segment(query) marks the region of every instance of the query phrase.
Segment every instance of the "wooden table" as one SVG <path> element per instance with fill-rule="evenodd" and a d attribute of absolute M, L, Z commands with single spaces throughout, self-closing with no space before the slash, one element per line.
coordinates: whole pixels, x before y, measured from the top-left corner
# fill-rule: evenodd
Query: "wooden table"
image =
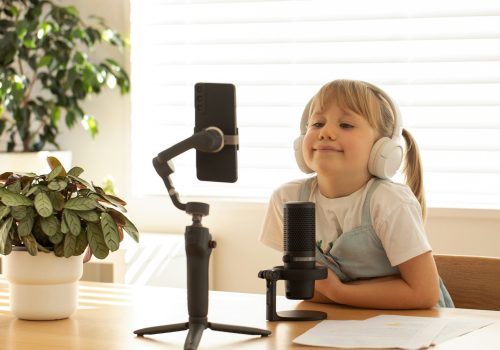
<path fill-rule="evenodd" d="M 98 350 L 111 349 L 115 350 L 182 349 L 186 336 L 186 331 L 143 337 L 138 337 L 133 334 L 134 330 L 146 327 L 167 324 L 184 322 L 188 319 L 186 291 L 182 289 L 135 286 L 101 283 L 80 282 L 80 297 L 78 311 L 68 319 L 56 321 L 27 321 L 15 319 L 9 310 L 8 284 L 0 274 L 0 350 L 7 350 Z M 208 320 L 212 322 L 268 329 L 273 332 L 270 336 L 264 337 L 218 332 L 208 329 L 204 331 L 199 349 L 264 349 L 269 350 L 280 349 L 320 349 L 293 344 L 292 340 L 315 325 L 318 321 L 298 322 L 266 322 L 265 317 L 265 295 L 218 292 L 211 292 Z M 485 317 L 496 319 L 496 323 L 458 338 L 450 340 L 435 347 L 440 350 L 445 349 L 500 349 L 500 312 L 462 309 L 441 309 L 394 311 L 371 310 L 288 300 L 284 298 L 277 298 L 278 311 L 293 309 L 320 310 L 328 312 L 328 319 L 364 319 L 381 314 L 390 314 L 437 317 L 466 317 L 470 318 Z"/>

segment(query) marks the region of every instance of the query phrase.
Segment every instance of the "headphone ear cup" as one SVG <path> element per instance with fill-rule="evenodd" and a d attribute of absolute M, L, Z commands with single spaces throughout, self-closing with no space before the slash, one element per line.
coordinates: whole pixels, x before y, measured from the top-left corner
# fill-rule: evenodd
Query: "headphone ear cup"
<path fill-rule="evenodd" d="M 294 151 L 297 164 L 301 171 L 307 174 L 315 172 L 309 168 L 305 162 L 303 155 L 302 148 L 304 137 L 307 131 L 307 121 L 309 116 L 309 112 L 313 99 L 312 97 L 306 105 L 302 114 L 300 125 L 300 136 L 294 140 Z"/>
<path fill-rule="evenodd" d="M 368 164 L 368 169 L 371 174 L 382 179 L 388 179 L 395 175 L 395 174 L 401 165 L 403 157 L 403 150 L 401 145 L 388 137 L 382 137 L 372 147 Z"/>
<path fill-rule="evenodd" d="M 304 136 L 305 135 L 300 135 L 299 137 L 294 140 L 294 149 L 295 157 L 297 164 L 302 172 L 309 174 L 314 172 L 307 165 L 305 161 L 303 156 L 302 147 Z"/>

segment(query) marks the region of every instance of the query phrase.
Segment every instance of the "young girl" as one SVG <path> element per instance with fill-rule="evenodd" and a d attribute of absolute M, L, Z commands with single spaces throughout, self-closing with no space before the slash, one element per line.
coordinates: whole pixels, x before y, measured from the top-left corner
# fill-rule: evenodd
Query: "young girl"
<path fill-rule="evenodd" d="M 327 279 L 316 281 L 313 301 L 337 303 L 367 308 L 398 309 L 428 308 L 435 306 L 453 306 L 448 294 L 439 278 L 424 228 L 425 204 L 420 157 L 416 143 L 410 133 L 402 128 L 399 112 L 387 94 L 372 84 L 360 81 L 336 80 L 323 86 L 306 107 L 301 123 L 302 134 L 295 144 L 298 165 L 304 172 L 315 172 L 317 176 L 285 183 L 272 194 L 259 240 L 278 251 L 283 249 L 283 204 L 289 201 L 314 201 L 316 208 L 316 236 L 317 242 L 316 260 L 329 268 Z M 404 157 L 403 169 L 407 185 L 395 183 L 389 180 L 399 168 Z M 401 135 L 405 138 L 406 148 L 404 156 L 400 140 Z"/>

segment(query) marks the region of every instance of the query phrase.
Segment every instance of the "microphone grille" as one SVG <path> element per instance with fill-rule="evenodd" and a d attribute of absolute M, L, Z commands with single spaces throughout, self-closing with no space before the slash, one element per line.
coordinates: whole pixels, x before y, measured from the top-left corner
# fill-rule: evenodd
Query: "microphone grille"
<path fill-rule="evenodd" d="M 312 202 L 287 202 L 284 206 L 284 251 L 315 251 L 315 204 Z"/>

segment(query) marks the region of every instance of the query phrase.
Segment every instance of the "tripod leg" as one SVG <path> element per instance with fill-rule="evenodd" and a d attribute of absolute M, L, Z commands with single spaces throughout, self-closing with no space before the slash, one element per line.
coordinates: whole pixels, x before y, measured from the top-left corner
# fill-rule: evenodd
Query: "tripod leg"
<path fill-rule="evenodd" d="M 189 324 L 190 323 L 186 322 L 185 323 L 181 323 L 168 325 L 164 325 L 145 328 L 134 331 L 134 335 L 135 334 L 139 336 L 157 334 L 172 332 L 187 330 L 189 328 Z"/>
<path fill-rule="evenodd" d="M 267 336 L 271 334 L 271 331 L 262 329 L 233 325 L 221 324 L 209 322 L 207 327 L 215 331 L 217 331 L 235 333 L 252 335 L 256 335 Z"/>
<path fill-rule="evenodd" d="M 206 325 L 199 323 L 189 323 L 189 330 L 185 341 L 184 348 L 186 350 L 195 350 L 197 349 L 199 344 L 202 337 L 203 331 L 205 330 L 206 326 Z"/>

